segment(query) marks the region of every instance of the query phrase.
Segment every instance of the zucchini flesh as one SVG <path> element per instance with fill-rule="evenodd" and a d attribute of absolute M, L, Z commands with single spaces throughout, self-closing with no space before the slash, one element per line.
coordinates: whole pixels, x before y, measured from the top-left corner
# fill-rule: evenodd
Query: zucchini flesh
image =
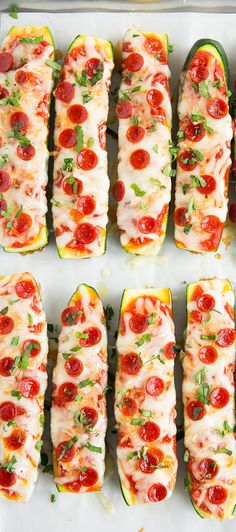
<path fill-rule="evenodd" d="M 87 258 L 101 255 L 105 253 L 109 181 L 107 173 L 106 128 L 108 109 L 108 93 L 113 65 L 113 53 L 111 43 L 105 40 L 87 36 L 79 35 L 74 40 L 70 46 L 65 59 L 60 80 L 55 91 L 56 105 L 55 103 L 56 119 L 54 136 L 55 146 L 58 152 L 54 167 L 53 208 L 53 221 L 58 252 L 61 258 Z"/>
<path fill-rule="evenodd" d="M 220 519 L 233 517 L 236 494 L 234 425 L 235 427 L 233 370 L 235 363 L 235 348 L 234 295 L 229 281 L 213 278 L 189 284 L 187 288 L 187 331 L 183 364 L 184 375 L 183 380 L 183 390 L 185 433 L 185 460 L 187 464 L 187 486 L 194 508 L 202 518 L 211 518 Z"/>
<path fill-rule="evenodd" d="M 26 502 L 31 497 L 38 474 L 38 465 L 40 461 L 40 451 L 42 444 L 42 435 L 44 420 L 44 397 L 47 385 L 47 374 L 46 369 L 48 348 L 46 320 L 38 287 L 34 278 L 28 273 L 10 275 L 0 278 L 0 376 L 1 382 L 0 417 L 0 496 L 15 501 Z"/>
<path fill-rule="evenodd" d="M 0 150 L 1 160 L 1 169 L 9 176 L 7 186 L 3 188 L 1 200 L 0 233 L 0 244 L 6 252 L 15 252 L 26 253 L 41 249 L 47 244 L 48 238 L 46 223 L 47 202 L 45 190 L 47 182 L 47 168 L 48 156 L 47 145 L 48 129 L 47 124 L 49 115 L 50 97 L 53 86 L 53 69 L 45 63 L 54 59 L 54 43 L 50 30 L 46 27 L 34 27 L 12 26 L 3 44 L 4 53 L 10 54 L 12 65 L 7 65 L 7 71 L 1 72 L 1 84 L 4 88 L 6 97 L 2 99 L 0 108 L 2 128 L 1 135 L 3 142 Z M 7 123 L 11 123 L 9 128 L 5 128 Z"/>
<path fill-rule="evenodd" d="M 81 493 L 100 490 L 103 482 L 105 451 L 105 436 L 107 423 L 105 390 L 107 383 L 107 338 L 104 313 L 102 304 L 96 291 L 90 286 L 82 284 L 77 289 L 70 300 L 68 306 L 62 313 L 62 331 L 60 335 L 57 362 L 53 375 L 53 404 L 51 412 L 51 433 L 53 445 L 53 454 L 54 476 L 57 488 L 60 492 Z"/>
<path fill-rule="evenodd" d="M 129 29 L 125 35 L 122 54 L 123 66 L 122 78 L 117 107 L 117 115 L 119 119 L 119 151 L 118 180 L 114 187 L 114 197 L 118 201 L 117 220 L 120 233 L 121 244 L 126 252 L 145 255 L 154 255 L 158 254 L 165 238 L 171 189 L 171 155 L 169 150 L 171 145 L 171 122 L 172 116 L 169 89 L 169 82 L 170 72 L 168 66 L 168 37 L 164 34 L 148 34 L 139 30 Z"/>
<path fill-rule="evenodd" d="M 176 478 L 177 462 L 175 450 L 175 436 L 176 432 L 175 419 L 175 392 L 173 376 L 174 362 L 174 352 L 173 348 L 175 344 L 174 328 L 171 310 L 171 295 L 168 289 L 128 289 L 124 291 L 121 303 L 118 336 L 117 342 L 118 362 L 115 390 L 115 415 L 118 426 L 118 439 L 117 458 L 121 489 L 125 502 L 130 505 L 162 501 L 170 496 L 174 488 Z"/>
<path fill-rule="evenodd" d="M 231 164 L 230 144 L 233 132 L 229 111 L 227 87 L 229 78 L 227 58 L 222 46 L 218 43 L 209 39 L 203 39 L 196 42 L 189 53 L 181 76 L 178 109 L 179 118 L 178 151 L 175 208 L 175 239 L 177 247 L 198 253 L 216 252 L 220 243 L 227 212 L 228 177 Z"/>

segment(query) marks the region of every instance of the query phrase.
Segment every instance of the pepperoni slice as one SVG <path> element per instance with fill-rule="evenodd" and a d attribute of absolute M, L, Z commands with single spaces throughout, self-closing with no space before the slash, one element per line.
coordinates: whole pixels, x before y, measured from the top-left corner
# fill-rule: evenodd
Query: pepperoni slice
<path fill-rule="evenodd" d="M 95 210 L 96 208 L 96 203 L 95 199 L 91 196 L 87 195 L 80 197 L 77 203 L 77 210 L 79 211 L 85 216 L 91 215 Z"/>
<path fill-rule="evenodd" d="M 121 410 L 123 415 L 127 417 L 134 416 L 136 413 L 138 408 L 135 400 L 131 398 L 125 398 L 122 403 Z"/>
<path fill-rule="evenodd" d="M 15 288 L 16 293 L 19 298 L 26 299 L 33 296 L 35 292 L 35 287 L 34 283 L 30 280 L 23 280 L 17 282 Z"/>
<path fill-rule="evenodd" d="M 190 323 L 196 323 L 194 322 L 201 323 L 203 318 L 203 317 L 201 313 L 197 311 L 192 311 L 190 314 L 190 315 L 189 319 Z"/>
<path fill-rule="evenodd" d="M 70 326 L 75 325 L 80 321 L 81 317 L 81 311 L 79 311 L 77 307 L 73 306 L 71 306 L 66 308 L 62 311 L 61 318 L 62 324 L 65 326 Z"/>
<path fill-rule="evenodd" d="M 90 327 L 86 329 L 85 329 L 82 334 L 86 336 L 85 338 L 80 338 L 80 345 L 83 347 L 90 347 L 95 345 L 99 343 L 102 337 L 102 334 L 99 328 L 95 327 Z"/>
<path fill-rule="evenodd" d="M 5 216 L 2 213 L 2 211 L 7 211 L 7 203 L 4 199 L 0 199 L 0 218 L 2 218 Z"/>
<path fill-rule="evenodd" d="M 209 71 L 207 67 L 203 65 L 199 65 L 192 68 L 190 73 L 191 79 L 194 83 L 198 84 L 199 82 L 207 80 L 209 76 Z"/>
<path fill-rule="evenodd" d="M 20 234 L 27 232 L 31 227 L 33 222 L 31 217 L 29 214 L 22 212 L 19 216 L 14 218 L 13 226 L 16 231 Z"/>
<path fill-rule="evenodd" d="M 156 483 L 151 486 L 148 491 L 148 497 L 151 502 L 159 502 L 163 500 L 167 497 L 167 491 L 166 487 L 162 484 L 160 483 Z"/>
<path fill-rule="evenodd" d="M 2 316 L 0 316 L 0 335 L 6 335 L 11 333 L 14 328 L 14 320 L 10 316 L 4 315 Z"/>
<path fill-rule="evenodd" d="M 7 402 L 2 402 L 0 405 L 0 419 L 3 421 L 9 421 L 13 419 L 17 416 L 17 408 L 15 404 L 9 401 L 5 401 Z"/>
<path fill-rule="evenodd" d="M 85 64 L 85 71 L 87 72 L 88 76 L 92 78 L 99 72 L 103 72 L 104 68 L 103 61 L 100 60 L 102 59 L 96 58 L 90 58 Z"/>
<path fill-rule="evenodd" d="M 210 395 L 210 402 L 212 407 L 219 409 L 223 408 L 228 404 L 229 398 L 229 393 L 227 389 L 222 387 L 217 387 L 213 389 Z"/>
<path fill-rule="evenodd" d="M 35 155 L 35 149 L 31 144 L 27 146 L 22 146 L 18 145 L 17 148 L 17 154 L 20 159 L 27 161 L 31 160 Z"/>
<path fill-rule="evenodd" d="M 218 333 L 218 337 L 216 342 L 218 346 L 222 347 L 223 348 L 228 347 L 234 343 L 235 337 L 235 331 L 234 329 L 224 328 L 226 329 L 221 329 Z"/>
<path fill-rule="evenodd" d="M 197 307 L 198 307 L 200 311 L 207 312 L 211 311 L 215 306 L 215 301 L 214 297 L 209 294 L 202 294 L 197 300 Z"/>
<path fill-rule="evenodd" d="M 10 124 L 12 129 L 14 129 L 14 127 L 17 127 L 18 131 L 21 133 L 27 132 L 26 131 L 29 125 L 29 119 L 27 115 L 23 112 L 19 111 L 15 112 L 10 116 Z"/>
<path fill-rule="evenodd" d="M 125 119 L 131 116 L 133 111 L 133 107 L 131 102 L 129 100 L 125 100 L 123 101 L 119 101 L 117 104 L 116 108 L 116 112 L 117 118 L 124 119 Z"/>
<path fill-rule="evenodd" d="M 208 195 L 215 191 L 216 187 L 216 181 L 213 176 L 209 175 L 203 175 L 202 177 L 206 183 L 206 185 L 197 187 L 198 192 L 204 195 Z"/>
<path fill-rule="evenodd" d="M 152 80 L 152 84 L 160 83 L 162 85 L 168 90 L 168 79 L 166 75 L 161 72 L 158 72 L 153 76 Z"/>
<path fill-rule="evenodd" d="M 218 485 L 214 485 L 216 486 L 209 487 L 207 490 L 207 496 L 211 504 L 218 505 L 222 504 L 226 501 L 228 494 L 227 490 L 222 486 Z"/>
<path fill-rule="evenodd" d="M 17 478 L 15 472 L 11 472 L 7 471 L 4 467 L 0 467 L 0 486 L 5 487 L 3 488 L 8 488 L 15 484 Z"/>
<path fill-rule="evenodd" d="M 24 378 L 21 383 L 20 387 L 20 391 L 23 397 L 27 399 L 31 399 L 35 397 L 39 393 L 40 389 L 40 385 L 39 382 L 34 379 L 28 378 Z"/>
<path fill-rule="evenodd" d="M 75 89 L 73 85 L 69 82 L 65 81 L 63 81 L 57 85 L 55 92 L 55 97 L 65 103 L 70 103 L 71 101 L 74 97 L 75 93 Z"/>
<path fill-rule="evenodd" d="M 69 128 L 62 131 L 59 137 L 59 141 L 61 145 L 62 146 L 69 149 L 75 146 L 77 141 L 77 135 L 75 130 Z"/>
<path fill-rule="evenodd" d="M 148 325 L 147 317 L 145 315 L 138 313 L 136 313 L 132 315 L 129 321 L 129 325 L 131 330 L 135 333 L 138 334 L 142 333 L 147 329 Z"/>
<path fill-rule="evenodd" d="M 154 36 L 152 37 L 146 37 L 146 38 L 143 45 L 146 50 L 149 54 L 156 55 L 159 62 L 163 64 L 167 64 L 167 54 L 160 40 Z"/>
<path fill-rule="evenodd" d="M 133 152 L 130 157 L 130 163 L 133 167 L 133 168 L 137 170 L 141 170 L 147 167 L 150 163 L 150 156 L 148 152 L 146 150 L 142 149 L 138 149 Z"/>
<path fill-rule="evenodd" d="M 65 370 L 69 376 L 74 377 L 76 377 L 80 375 L 83 371 L 83 363 L 78 359 L 74 357 L 71 357 L 66 360 L 64 365 L 65 369 Z"/>
<path fill-rule="evenodd" d="M 65 402 L 68 402 L 73 401 L 77 393 L 77 387 L 74 383 L 70 382 L 66 382 L 62 384 L 61 384 L 58 390 L 58 394 L 59 398 Z"/>
<path fill-rule="evenodd" d="M 205 136 L 206 132 L 204 127 L 201 123 L 197 123 L 193 124 L 191 121 L 187 126 L 185 130 L 185 138 L 190 141 L 195 142 L 199 142 Z"/>
<path fill-rule="evenodd" d="M 161 106 L 162 103 L 164 98 L 162 92 L 156 89 L 153 89 L 149 90 L 146 96 L 147 102 L 148 102 L 150 106 L 157 108 Z"/>
<path fill-rule="evenodd" d="M 0 360 L 0 373 L 2 376 L 7 377 L 11 376 L 11 371 L 14 365 L 14 360 L 10 357 L 5 357 Z"/>
<path fill-rule="evenodd" d="M 124 198 L 125 192 L 125 185 L 123 181 L 119 180 L 115 183 L 115 184 L 113 188 L 113 195 L 116 201 L 119 202 Z"/>
<path fill-rule="evenodd" d="M 203 418 L 206 414 L 206 408 L 204 404 L 200 401 L 193 401 L 189 403 L 187 407 L 187 413 L 190 419 L 197 421 Z"/>
<path fill-rule="evenodd" d="M 7 439 L 7 445 L 9 449 L 13 450 L 17 450 L 24 446 L 26 439 L 26 434 L 23 430 L 16 428 L 16 430 L 15 428 Z"/>
<path fill-rule="evenodd" d="M 212 346 L 208 345 L 210 346 L 204 346 L 199 350 L 198 355 L 199 358 L 203 364 L 207 364 L 208 365 L 213 363 L 217 360 L 218 356 L 217 350 Z"/>
<path fill-rule="evenodd" d="M 164 354 L 166 358 L 170 360 L 175 358 L 176 356 L 175 344 L 174 342 L 170 342 L 166 344 L 164 348 Z"/>
<path fill-rule="evenodd" d="M 82 486 L 90 487 L 94 485 L 98 480 L 98 474 L 96 470 L 94 468 L 90 467 L 86 467 L 86 470 L 80 472 L 80 481 Z"/>
<path fill-rule="evenodd" d="M 11 186 L 11 180 L 10 175 L 6 172 L 2 170 L 0 170 L 0 193 L 6 192 Z M 0 209 L 3 210 L 5 209 Z"/>
<path fill-rule="evenodd" d="M 73 177 L 73 183 L 71 182 L 71 178 L 69 177 L 65 179 L 64 179 L 62 183 L 62 187 L 64 191 L 67 195 L 79 195 L 82 193 L 83 189 L 83 185 L 82 181 L 78 179 Z"/>
<path fill-rule="evenodd" d="M 77 104 L 69 107 L 67 111 L 68 118 L 74 123 L 76 124 L 80 124 L 84 123 L 87 119 L 88 117 L 88 113 L 86 109 L 83 105 L 79 105 Z"/>
<path fill-rule="evenodd" d="M 78 226 L 75 233 L 76 239 L 84 244 L 89 244 L 95 241 L 97 237 L 97 232 L 95 227 L 91 224 L 87 223 L 83 223 Z"/>
<path fill-rule="evenodd" d="M 219 98 L 212 98 L 214 99 L 210 99 L 207 105 L 207 110 L 209 114 L 212 118 L 219 119 L 223 118 L 224 117 L 228 114 L 228 107 L 227 103 L 223 100 Z"/>
<path fill-rule="evenodd" d="M 218 232 L 220 231 L 222 227 L 222 223 L 217 216 L 211 215 L 204 217 L 202 221 L 201 222 L 201 226 L 202 230 L 207 232 L 209 233 Z"/>
<path fill-rule="evenodd" d="M 120 357 L 120 360 L 121 370 L 126 373 L 130 375 L 134 375 L 138 374 L 142 366 L 142 361 L 140 357 L 140 356 L 135 353 L 128 353 Z"/>
<path fill-rule="evenodd" d="M 215 477 L 218 473 L 219 471 L 219 467 L 214 460 L 213 460 L 209 458 L 206 458 L 200 461 L 198 468 L 198 471 L 202 479 L 211 479 Z"/>
<path fill-rule="evenodd" d="M 164 381 L 160 378 L 156 376 L 151 376 L 153 377 L 149 377 L 146 382 L 146 390 L 148 394 L 154 397 L 161 395 L 164 389 Z"/>
<path fill-rule="evenodd" d="M 9 91 L 4 87 L 1 84 L 0 87 L 0 100 L 3 99 L 9 95 Z"/>
<path fill-rule="evenodd" d="M 151 474 L 155 472 L 155 468 L 162 462 L 164 458 L 164 453 L 160 450 L 162 449 L 151 449 L 151 451 L 147 451 L 144 457 L 140 459 L 139 466 L 140 470 L 144 473 L 147 474 Z"/>
<path fill-rule="evenodd" d="M 17 70 L 17 72 L 15 74 L 15 80 L 19 85 L 23 85 L 24 84 L 28 81 L 29 77 L 28 72 L 25 71 L 20 69 L 21 70 Z"/>
<path fill-rule="evenodd" d="M 41 351 L 41 346 L 40 342 L 34 339 L 29 339 L 24 342 L 21 350 L 22 354 L 28 349 L 30 345 L 32 346 L 33 344 L 33 347 L 30 348 L 30 356 L 33 357 L 37 356 Z"/>
<path fill-rule="evenodd" d="M 91 170 L 95 168 L 98 163 L 98 158 L 96 154 L 93 150 L 87 148 L 83 148 L 80 152 L 77 157 L 77 162 L 80 169 L 87 171 Z"/>
<path fill-rule="evenodd" d="M 135 52 L 129 54 L 128 57 L 127 57 L 124 62 L 125 68 L 132 72 L 137 72 L 142 69 L 143 65 L 144 65 L 144 61 L 143 57 L 139 54 Z"/>
<path fill-rule="evenodd" d="M 217 232 L 218 233 L 213 233 L 211 237 L 202 242 L 201 241 L 201 246 L 204 250 L 209 251 L 216 251 L 220 243 L 221 233 Z"/>
<path fill-rule="evenodd" d="M 155 219 L 153 217 L 149 216 L 143 216 L 137 220 L 137 227 L 139 231 L 143 234 L 155 233 L 157 228 L 157 223 Z"/>
<path fill-rule="evenodd" d="M 129 142 L 133 143 L 137 143 L 141 141 L 143 138 L 145 134 L 145 132 L 144 128 L 138 125 L 139 126 L 131 126 L 127 131 L 126 136 Z"/>
<path fill-rule="evenodd" d="M 98 420 L 98 414 L 96 410 L 92 407 L 86 407 L 86 406 L 81 409 L 81 413 L 84 415 L 83 422 L 83 426 L 87 426 L 94 427 L 96 424 Z"/>
<path fill-rule="evenodd" d="M 151 421 L 147 421 L 145 424 L 140 427 L 139 433 L 140 437 L 143 441 L 148 442 L 154 441 L 159 438 L 160 434 L 160 430 L 159 426 L 155 423 Z"/>
<path fill-rule="evenodd" d="M 181 168 L 186 171 L 193 171 L 196 167 L 198 163 L 197 158 L 194 152 L 190 149 L 184 151 L 179 155 L 178 159 L 178 162 Z"/>
<path fill-rule="evenodd" d="M 57 460 L 59 460 L 62 462 L 69 462 L 74 458 L 76 450 L 75 445 L 70 446 L 70 441 L 65 440 L 65 441 L 60 442 L 57 446 L 55 452 Z"/>
<path fill-rule="evenodd" d="M 0 72 L 5 73 L 3 72 L 7 72 L 12 69 L 12 68 L 14 64 L 14 59 L 11 53 L 7 52 L 0 52 Z"/>

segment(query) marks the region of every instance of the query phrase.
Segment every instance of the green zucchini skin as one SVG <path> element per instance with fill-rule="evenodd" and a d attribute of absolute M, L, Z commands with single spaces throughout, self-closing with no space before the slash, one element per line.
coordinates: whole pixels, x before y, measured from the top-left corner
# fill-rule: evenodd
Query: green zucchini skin
<path fill-rule="evenodd" d="M 225 51 L 223 47 L 218 41 L 212 39 L 204 38 L 203 38 L 196 41 L 190 50 L 185 61 L 184 65 L 183 70 L 187 70 L 189 64 L 192 59 L 197 51 L 202 48 L 208 47 L 210 48 L 211 47 L 217 51 L 221 59 L 221 61 L 223 65 L 224 71 L 227 87 L 229 86 L 230 78 L 228 60 Z"/>

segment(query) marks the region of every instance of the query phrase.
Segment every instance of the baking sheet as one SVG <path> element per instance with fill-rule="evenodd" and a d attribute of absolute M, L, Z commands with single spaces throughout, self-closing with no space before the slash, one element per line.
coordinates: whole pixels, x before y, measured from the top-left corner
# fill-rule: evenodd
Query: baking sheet
<path fill-rule="evenodd" d="M 110 346 L 114 345 L 114 332 L 117 327 L 117 318 L 122 291 L 126 287 L 140 287 L 145 286 L 170 287 L 173 292 L 177 342 L 181 342 L 185 325 L 185 283 L 203 277 L 211 276 L 228 277 L 234 283 L 236 279 L 236 243 L 233 239 L 227 249 L 223 243 L 219 252 L 211 257 L 192 255 L 175 247 L 173 236 L 173 215 L 171 211 L 168 227 L 168 235 L 161 253 L 157 258 L 136 258 L 125 253 L 120 246 L 118 234 L 114 225 L 110 223 L 106 254 L 102 257 L 88 260 L 60 260 L 57 254 L 53 235 L 50 231 L 50 242 L 44 252 L 26 256 L 10 255 L 0 251 L 0 276 L 16 272 L 31 271 L 41 285 L 41 290 L 48 322 L 59 324 L 61 311 L 79 283 L 84 282 L 92 285 L 99 291 L 105 305 L 111 304 L 115 312 L 110 333 Z M 122 499 L 116 471 L 104 486 L 103 492 L 114 504 L 115 514 L 111 515 L 105 512 L 95 494 L 79 495 L 57 494 L 51 475 L 40 473 L 32 499 L 25 505 L 0 500 L 0 532 L 54 532 L 95 531 L 100 532 L 111 529 L 115 532 L 138 532 L 143 528 L 145 532 L 156 532 L 164 527 L 166 532 L 189 532 L 190 526 L 193 532 L 206 532 L 212 527 L 217 530 L 232 532 L 236 522 L 211 523 L 200 519 L 194 511 L 184 488 L 183 447 L 179 443 L 179 466 L 177 484 L 173 495 L 166 503 L 128 508 Z M 170 57 L 170 66 L 172 73 L 171 88 L 175 96 L 179 73 L 187 53 L 195 40 L 202 37 L 209 37 L 220 40 L 228 54 L 232 78 L 236 78 L 235 31 L 236 15 L 229 14 L 169 13 L 90 13 L 67 14 L 33 13 L 21 13 L 16 22 L 7 15 L 1 15 L 1 41 L 13 23 L 25 25 L 48 25 L 53 33 L 56 47 L 65 53 L 70 43 L 79 32 L 110 39 L 116 47 L 121 40 L 127 28 L 138 26 L 147 31 L 164 32 L 169 34 L 170 41 L 176 43 L 175 52 Z M 116 155 L 116 143 L 112 138 L 109 142 L 109 159 L 110 175 L 113 180 Z M 180 383 L 181 371 L 178 361 L 176 365 L 178 406 L 181 396 Z M 50 502 L 50 493 L 56 493 L 56 504 Z M 232 226 L 224 234 L 232 236 Z M 111 115 L 111 126 L 114 130 L 116 125 Z M 230 193 L 235 196 L 234 185 Z"/>

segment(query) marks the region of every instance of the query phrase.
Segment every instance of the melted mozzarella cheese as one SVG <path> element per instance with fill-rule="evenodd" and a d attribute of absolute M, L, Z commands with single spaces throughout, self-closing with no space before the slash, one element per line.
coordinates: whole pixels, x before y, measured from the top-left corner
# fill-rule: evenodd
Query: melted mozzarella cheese
<path fill-rule="evenodd" d="M 40 461 L 40 444 L 44 421 L 43 407 L 47 381 L 46 367 L 48 348 L 46 320 L 37 284 L 32 276 L 28 273 L 16 274 L 0 278 L 0 402 L 0 496 L 19 501 L 27 501 L 31 496 L 38 474 L 38 465 Z M 30 355 L 23 371 L 22 366 L 22 356 L 25 351 L 24 342 L 28 341 L 40 343 L 40 352 L 35 356 Z M 39 392 L 31 398 L 21 393 L 24 379 L 32 379 L 39 384 Z M 16 290 L 20 283 L 29 282 L 33 288 L 34 293 L 29 297 L 20 298 Z M 13 483 L 2 484 L 2 470 L 6 470 L 13 458 L 13 465 L 12 470 L 15 476 Z M 17 430 L 22 431 L 25 437 L 25 442 L 14 449 L 9 442 Z M 2 328 L 4 316 L 14 320 L 14 326 L 10 333 L 3 334 Z M 15 363 L 8 375 L 4 375 L 2 369 L 2 361 L 8 356 Z M 12 404 L 16 415 L 8 417 L 2 413 L 6 402 Z"/>
<path fill-rule="evenodd" d="M 187 304 L 188 318 L 187 333 L 185 347 L 185 356 L 183 360 L 184 377 L 183 382 L 183 392 L 185 428 L 185 446 L 188 452 L 188 460 L 189 488 L 191 497 L 198 508 L 209 513 L 208 517 L 222 518 L 227 517 L 232 517 L 236 496 L 235 442 L 234 436 L 235 416 L 235 402 L 234 398 L 235 392 L 234 380 L 235 354 L 235 341 L 226 347 L 220 347 L 214 337 L 222 329 L 234 329 L 233 311 L 234 301 L 234 296 L 229 282 L 217 279 L 209 279 L 190 284 L 187 291 L 189 295 Z M 199 391 L 204 384 L 209 386 L 209 394 L 215 388 L 220 386 L 229 392 L 229 400 L 225 407 L 219 408 L 214 408 L 208 398 L 205 405 L 207 413 L 200 419 L 191 419 L 188 415 L 187 409 L 189 404 L 199 399 Z M 203 294 L 208 294 L 214 298 L 215 302 L 214 308 L 209 312 L 202 312 L 202 323 L 194 322 L 191 316 L 191 312 L 199 312 L 198 301 L 194 296 L 194 290 L 199 286 Z M 210 459 L 218 465 L 219 469 L 217 475 L 212 478 L 202 478 L 199 472 L 199 465 L 203 459 Z M 227 491 L 226 501 L 220 505 L 212 504 L 208 497 L 208 490 L 216 486 L 224 487 Z M 205 365 L 198 357 L 200 348 L 211 345 L 217 350 L 217 358 L 214 363 Z M 203 372 L 201 377 L 195 377 L 200 371 Z M 226 422 L 229 430 L 223 430 Z M 211 337 L 203 340 L 202 336 Z"/>
<path fill-rule="evenodd" d="M 189 208 L 190 202 L 194 202 L 194 208 L 191 213 L 191 217 L 186 218 L 186 227 L 175 222 L 175 238 L 177 246 L 196 252 L 203 253 L 208 250 L 204 243 L 212 236 L 213 232 L 206 232 L 200 223 L 207 216 L 216 216 L 223 225 L 226 219 L 228 199 L 227 194 L 228 174 L 231 164 L 231 155 L 230 144 L 233 134 L 231 117 L 228 110 L 227 115 L 217 119 L 209 115 L 207 107 L 210 99 L 219 98 L 228 105 L 228 96 L 222 92 L 222 87 L 215 85 L 217 79 L 214 74 L 219 61 L 214 56 L 210 55 L 207 66 L 208 71 L 207 86 L 208 95 L 204 96 L 200 94 L 197 85 L 192 83 L 191 72 L 190 68 L 181 74 L 180 87 L 180 95 L 178 105 L 179 129 L 184 132 L 187 121 L 193 114 L 202 116 L 201 120 L 194 120 L 204 125 L 206 120 L 208 129 L 202 139 L 196 142 L 184 138 L 178 141 L 179 154 L 188 149 L 198 150 L 202 156 L 202 160 L 198 160 L 197 167 L 191 170 L 183 170 L 178 162 L 177 169 L 175 203 L 176 209 Z M 215 189 L 209 194 L 200 193 L 197 187 L 192 185 L 191 176 L 204 177 L 204 175 L 211 176 L 215 179 Z M 210 251 L 215 251 L 220 243 L 221 229 L 216 237 L 215 245 L 211 247 Z"/>
<path fill-rule="evenodd" d="M 176 426 L 175 421 L 176 413 L 175 409 L 174 360 L 165 358 L 164 348 L 169 342 L 174 346 L 175 340 L 173 319 L 169 313 L 170 309 L 169 303 L 163 306 L 163 301 L 160 291 L 152 289 L 140 290 L 125 290 L 124 301 L 121 306 L 120 325 L 117 342 L 118 359 L 118 367 L 116 376 L 115 399 L 115 414 L 118 425 L 119 442 L 117 452 L 118 468 L 122 489 L 129 504 L 141 504 L 150 502 L 149 491 L 152 486 L 161 483 L 166 489 L 166 498 L 171 495 L 175 485 L 177 466 L 175 447 Z M 129 324 L 132 313 L 129 306 L 132 301 L 134 312 L 149 316 L 153 315 L 153 323 L 149 325 L 144 334 L 149 335 L 143 345 L 137 346 L 142 334 L 138 335 L 132 331 Z M 154 441 L 144 442 L 140 436 L 139 432 L 142 425 L 132 424 L 133 420 L 138 418 L 156 423 L 160 430 L 160 436 Z M 151 474 L 144 473 L 139 467 L 141 455 L 145 458 L 145 454 L 149 451 L 155 453 L 155 448 L 163 453 L 163 459 L 157 468 L 153 467 Z M 141 357 L 142 367 L 134 376 L 122 371 L 122 357 L 128 353 L 135 353 Z M 151 377 L 157 377 L 164 382 L 164 390 L 157 396 L 151 396 L 146 389 L 146 380 Z M 136 415 L 127 417 L 122 412 L 122 406 L 127 398 L 135 398 L 138 408 Z M 166 290 L 169 299 L 171 294 Z"/>
<path fill-rule="evenodd" d="M 108 204 L 109 179 L 107 173 L 106 128 L 108 109 L 108 93 L 113 65 L 111 46 L 109 42 L 101 39 L 80 35 L 69 50 L 63 68 L 63 79 L 70 83 L 74 86 L 74 95 L 70 103 L 65 103 L 56 97 L 55 143 L 57 151 L 57 155 L 54 166 L 53 213 L 53 220 L 57 246 L 62 258 L 98 256 L 104 253 L 105 246 Z M 73 105 L 83 105 L 89 115 L 79 126 L 83 136 L 82 145 L 79 150 L 76 146 L 69 149 L 60 145 L 59 137 L 63 130 L 76 128 L 76 124 L 69 119 L 67 111 Z M 95 58 L 103 62 L 103 77 L 92 86 L 87 75 L 84 85 L 77 83 L 85 71 L 86 63 Z M 77 166 L 77 158 L 82 147 L 92 149 L 98 159 L 96 166 L 88 171 Z M 80 223 L 88 223 L 95 227 L 97 235 L 93 242 L 77 241 L 76 231 Z M 69 195 L 63 190 L 62 181 L 72 175 L 82 182 L 83 190 Z M 77 208 L 78 198 L 88 196 L 97 202 L 94 211 L 88 214 Z M 66 172 L 64 161 L 67 157 L 73 159 L 73 168 Z M 76 56 L 73 52 L 80 49 L 84 51 Z M 89 95 L 86 102 L 85 94 Z M 58 172 L 61 176 L 58 180 Z"/>
<path fill-rule="evenodd" d="M 75 325 L 63 326 L 60 336 L 57 363 L 53 373 L 53 405 L 51 411 L 51 434 L 54 451 L 54 467 L 55 481 L 63 491 L 78 491 L 82 493 L 88 491 L 100 491 L 103 482 L 105 451 L 105 438 L 107 423 L 105 389 L 107 382 L 107 337 L 104 313 L 101 301 L 94 289 L 85 285 L 80 285 L 70 302 L 71 308 L 79 307 L 83 314 L 83 318 Z M 90 327 L 96 327 L 101 331 L 101 338 L 98 344 L 89 347 L 80 347 L 80 342 L 77 335 Z M 75 451 L 73 459 L 67 462 L 60 461 L 56 449 L 61 442 L 69 440 L 76 436 Z M 86 430 L 86 425 L 75 423 L 75 415 L 80 413 L 83 408 L 92 408 L 96 410 L 98 418 L 95 425 Z M 59 386 L 66 382 L 71 382 L 77 386 L 78 392 L 73 401 L 68 401 L 63 404 L 57 401 Z M 83 365 L 83 372 L 78 376 L 69 376 L 65 368 L 65 360 L 63 353 L 78 358 Z M 71 484 L 79 482 L 80 475 L 90 467 L 96 470 L 98 477 L 96 483 L 89 486 L 82 485 L 77 488 Z M 99 453 L 86 447 L 87 444 L 97 447 Z M 88 381 L 87 386 L 79 385 Z"/>
<path fill-rule="evenodd" d="M 46 220 L 47 204 L 45 191 L 47 183 L 47 166 L 48 156 L 47 143 L 50 95 L 53 87 L 52 68 L 46 64 L 46 60 L 53 59 L 54 49 L 49 39 L 49 30 L 39 27 L 20 27 L 17 32 L 10 33 L 4 41 L 2 51 L 11 53 L 14 59 L 14 67 L 6 73 L 0 73 L 0 87 L 8 91 L 10 97 L 17 93 L 19 97 L 19 105 L 13 105 L 9 103 L 2 105 L 4 98 L 0 99 L 0 132 L 1 142 L 0 155 L 7 158 L 2 170 L 11 176 L 11 187 L 2 193 L 1 199 L 6 202 L 7 212 L 4 216 L 0 216 L 0 244 L 8 251 L 18 251 L 27 252 L 44 247 L 47 243 Z M 16 152 L 20 142 L 17 138 L 8 137 L 11 130 L 10 119 L 12 114 L 19 111 L 25 113 L 29 121 L 27 129 L 23 132 L 35 150 L 35 156 L 29 160 L 22 160 Z M 15 226 L 21 211 L 31 217 L 31 226 L 19 231 Z M 40 44 L 21 43 L 20 38 L 29 38 L 34 39 L 41 36 L 44 38 L 43 42 L 47 43 L 44 47 Z M 19 71 L 23 71 L 27 80 L 23 84 L 16 82 L 16 77 Z"/>
<path fill-rule="evenodd" d="M 118 179 L 125 184 L 125 195 L 118 204 L 117 215 L 117 220 L 121 236 L 121 243 L 125 250 L 132 253 L 154 255 L 158 253 L 165 237 L 168 209 L 171 191 L 170 167 L 171 119 L 172 115 L 168 83 L 170 72 L 167 64 L 162 64 L 158 59 L 158 54 L 148 52 L 144 45 L 147 39 L 158 39 L 166 54 L 166 40 L 164 34 L 149 35 L 139 31 L 129 29 L 125 36 L 122 55 L 123 62 L 129 57 L 130 53 L 138 53 L 143 59 L 144 63 L 141 69 L 135 72 L 129 72 L 123 63 L 123 74 L 119 94 L 119 100 L 123 101 L 125 97 L 132 103 L 133 109 L 131 117 L 119 119 L 119 150 Z M 145 149 L 150 156 L 150 162 L 145 169 L 134 169 L 130 161 L 130 157 L 136 149 Z M 162 94 L 161 113 L 164 112 L 165 116 L 156 114 L 147 101 L 147 93 L 153 89 L 157 90 Z M 155 231 L 142 233 L 137 226 L 138 219 L 148 215 L 155 220 L 161 219 Z M 137 122 L 145 131 L 143 138 L 138 142 L 129 142 L 126 135 L 129 128 L 135 124 L 135 116 Z M 153 81 L 153 77 L 159 75 L 166 79 L 166 86 L 159 81 Z M 141 189 L 142 195 L 137 194 L 132 187 L 133 183 Z"/>

